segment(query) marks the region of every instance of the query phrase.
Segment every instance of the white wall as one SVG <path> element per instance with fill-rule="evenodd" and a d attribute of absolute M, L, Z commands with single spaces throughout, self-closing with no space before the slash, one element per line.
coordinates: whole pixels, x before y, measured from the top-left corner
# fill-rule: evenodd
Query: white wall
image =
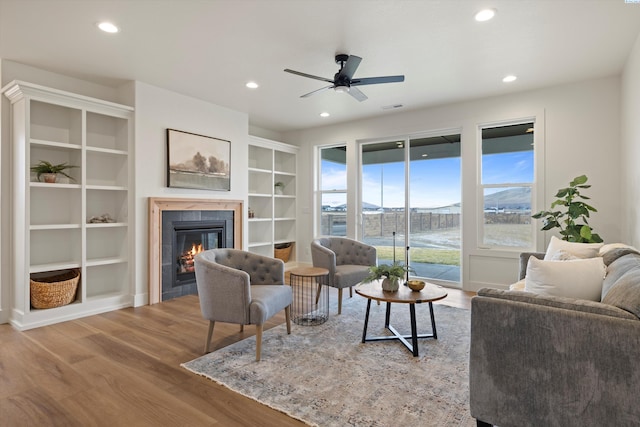
<path fill-rule="evenodd" d="M 372 119 L 288 133 L 284 135 L 284 141 L 301 146 L 299 160 L 301 165 L 312 165 L 314 146 L 346 142 L 348 149 L 348 182 L 357 182 L 356 158 L 357 142 L 362 140 L 442 129 L 462 128 L 463 202 L 465 206 L 479 206 L 476 198 L 477 153 L 477 127 L 479 123 L 535 116 L 544 122 L 543 132 L 535 137 L 544 140 L 544 169 L 539 171 L 538 181 L 544 182 L 539 209 L 548 208 L 558 188 L 567 186 L 570 180 L 581 174 L 586 174 L 593 186 L 589 191 L 594 206 L 599 210 L 590 223 L 606 241 L 621 241 L 620 160 L 620 80 L 617 76 L 589 81 L 415 111 L 399 112 Z M 477 213 L 472 209 L 466 209 L 463 218 L 463 288 L 473 291 L 484 285 L 505 286 L 517 278 L 517 254 L 477 249 Z M 302 211 L 312 211 L 314 191 L 311 173 L 299 177 L 298 219 L 299 229 L 298 243 L 302 249 L 299 254 L 302 262 L 311 262 L 307 249 L 314 235 L 313 215 Z M 550 236 L 539 233 L 538 249 L 544 250 Z M 357 194 L 349 194 L 348 202 L 355 206 Z M 355 212 L 349 221 L 355 228 Z"/>
<path fill-rule="evenodd" d="M 626 63 L 622 77 L 622 150 L 621 162 L 622 176 L 621 180 L 622 186 L 621 198 L 623 210 L 623 234 L 632 246 L 640 247 L 640 169 L 638 165 L 640 161 L 640 50 L 640 35 L 639 35 Z"/>
<path fill-rule="evenodd" d="M 248 189 L 248 115 L 140 82 L 135 82 L 135 89 L 135 235 L 135 263 L 137 267 L 135 273 L 135 305 L 148 303 L 148 197 L 172 197 L 243 200 L 245 206 Z M 231 191 L 213 191 L 166 188 L 166 128 L 179 130 L 214 137 L 231 141 Z M 246 232 L 244 238 L 243 247 L 246 247 Z M 248 226 L 245 219 L 244 230 Z"/>

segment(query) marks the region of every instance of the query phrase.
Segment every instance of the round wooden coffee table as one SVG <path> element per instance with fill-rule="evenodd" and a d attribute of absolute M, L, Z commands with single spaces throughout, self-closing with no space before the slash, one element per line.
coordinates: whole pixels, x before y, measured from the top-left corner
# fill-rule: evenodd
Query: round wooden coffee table
<path fill-rule="evenodd" d="M 368 283 L 358 285 L 355 289 L 356 293 L 368 299 L 362 338 L 362 343 L 371 341 L 398 340 L 402 342 L 407 349 L 412 352 L 414 357 L 418 357 L 418 338 L 432 338 L 437 339 L 437 334 L 434 314 L 433 311 L 433 301 L 437 301 L 443 299 L 448 295 L 444 288 L 438 286 L 427 282 L 424 288 L 420 291 L 413 291 L 403 284 L 401 284 L 398 291 L 394 292 L 387 292 L 382 290 L 381 281 L 375 281 Z M 385 321 L 385 328 L 389 330 L 393 335 L 388 336 L 370 337 L 366 337 L 371 301 L 375 300 L 387 303 Z M 394 327 L 389 324 L 391 303 L 400 303 L 409 304 L 411 328 L 411 335 L 401 335 Z M 432 334 L 417 334 L 416 318 L 415 313 L 415 304 L 420 304 L 428 302 L 432 328 Z M 407 342 L 407 338 L 411 338 L 411 343 Z"/>

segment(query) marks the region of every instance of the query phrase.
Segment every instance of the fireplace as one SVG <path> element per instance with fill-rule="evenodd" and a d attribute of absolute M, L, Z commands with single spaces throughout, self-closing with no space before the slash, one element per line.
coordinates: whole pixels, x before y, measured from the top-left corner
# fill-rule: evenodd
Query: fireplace
<path fill-rule="evenodd" d="M 198 211 L 188 210 L 186 211 L 167 211 L 162 214 L 162 301 L 167 300 L 181 296 L 197 294 L 197 287 L 195 278 L 194 259 L 196 255 L 204 250 L 219 248 L 233 247 L 233 227 L 234 211 Z"/>
<path fill-rule="evenodd" d="M 161 302 L 166 295 L 167 299 L 178 296 L 178 289 L 168 288 L 172 291 L 163 296 L 163 284 L 168 276 L 173 275 L 174 257 L 172 252 L 167 250 L 171 245 L 172 235 L 167 233 L 173 227 L 165 222 L 173 213 L 178 211 L 182 212 L 181 217 L 175 216 L 170 221 L 212 221 L 225 220 L 225 246 L 229 248 L 242 249 L 243 239 L 243 202 L 238 200 L 177 198 L 148 198 L 149 229 L 148 227 L 149 240 L 148 301 L 150 305 Z M 211 212 L 226 212 L 224 219 L 213 217 Z M 193 288 L 188 291 L 196 292 L 195 283 L 192 283 Z M 171 284 L 173 279 L 169 278 L 167 282 Z M 181 289 L 179 295 L 183 295 Z"/>
<path fill-rule="evenodd" d="M 187 285 L 195 281 L 194 259 L 197 254 L 205 250 L 226 247 L 225 230 L 226 225 L 224 221 L 176 221 L 172 223 L 174 228 L 172 243 L 173 258 L 175 261 L 172 287 Z"/>

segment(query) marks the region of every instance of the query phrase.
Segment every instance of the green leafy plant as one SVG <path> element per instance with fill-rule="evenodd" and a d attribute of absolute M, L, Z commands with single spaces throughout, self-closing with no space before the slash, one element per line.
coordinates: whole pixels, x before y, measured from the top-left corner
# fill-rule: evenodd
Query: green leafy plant
<path fill-rule="evenodd" d="M 41 175 L 46 174 L 60 174 L 70 179 L 75 181 L 75 179 L 63 171 L 69 169 L 78 167 L 73 165 L 69 165 L 65 162 L 66 163 L 57 164 L 55 165 L 47 161 L 41 160 L 37 164 L 31 167 L 31 171 L 36 172 L 38 181 L 40 181 Z"/>
<path fill-rule="evenodd" d="M 398 262 L 391 264 L 382 264 L 377 266 L 373 266 L 369 268 L 369 275 L 362 281 L 366 283 L 370 282 L 384 278 L 388 278 L 392 280 L 398 280 L 404 278 L 407 272 L 416 272 L 413 268 Z"/>
<path fill-rule="evenodd" d="M 582 175 L 575 178 L 570 182 L 569 187 L 559 189 L 555 196 L 557 199 L 550 205 L 550 210 L 541 211 L 531 216 L 534 218 L 543 220 L 543 231 L 559 228 L 559 232 L 564 240 L 572 242 L 591 243 L 599 243 L 603 241 L 599 235 L 593 232 L 593 228 L 588 225 L 588 219 L 590 216 L 590 212 L 598 212 L 594 207 L 584 202 L 583 200 L 589 200 L 589 197 L 582 195 L 579 190 L 592 187 L 586 184 L 588 179 L 586 175 Z M 553 210 L 557 207 L 564 207 L 564 210 Z"/>
<path fill-rule="evenodd" d="M 279 181 L 275 183 L 274 186 L 277 187 L 283 187 L 286 185 L 283 182 Z"/>

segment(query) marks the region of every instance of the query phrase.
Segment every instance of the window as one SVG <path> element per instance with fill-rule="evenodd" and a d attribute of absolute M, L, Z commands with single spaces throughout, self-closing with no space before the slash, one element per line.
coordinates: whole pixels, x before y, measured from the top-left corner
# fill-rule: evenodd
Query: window
<path fill-rule="evenodd" d="M 347 178 L 346 155 L 346 145 L 341 146 L 323 147 L 319 149 L 319 197 L 320 215 L 319 234 L 329 236 L 346 236 L 347 232 Z"/>
<path fill-rule="evenodd" d="M 529 122 L 505 125 L 494 127 L 482 127 L 481 156 L 481 172 L 482 224 L 480 228 L 481 246 L 525 249 L 532 248 L 534 244 L 534 231 L 531 218 L 532 202 L 532 190 L 534 182 L 534 122 Z"/>

